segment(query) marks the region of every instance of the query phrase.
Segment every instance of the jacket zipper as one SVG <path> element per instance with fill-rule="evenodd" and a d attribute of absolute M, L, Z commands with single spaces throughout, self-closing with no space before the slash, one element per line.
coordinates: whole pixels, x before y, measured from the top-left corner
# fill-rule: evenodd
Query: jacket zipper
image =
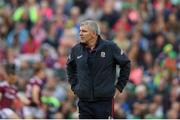
<path fill-rule="evenodd" d="M 94 79 L 92 78 L 91 77 L 92 81 L 92 101 L 94 98 Z"/>
<path fill-rule="evenodd" d="M 91 87 L 90 92 L 91 92 L 90 96 L 91 94 L 91 98 L 89 99 L 94 100 L 94 87 L 93 89 L 94 85 L 93 86 L 94 82 L 94 79 L 93 81 L 92 75 L 90 71 L 91 70 L 87 70 L 89 71 L 89 75 Z"/>
<path fill-rule="evenodd" d="M 91 91 L 91 98 L 90 99 L 93 101 L 94 100 L 94 82 L 91 71 L 90 70 L 88 65 L 88 72 L 89 72 L 89 77 L 91 82 L 90 83 L 91 83 L 91 88 L 90 91 Z M 92 55 L 93 53 L 88 53 L 88 60 L 90 56 L 92 57 Z M 91 60 L 92 58 L 90 58 Z M 89 56 L 89 55 L 91 55 Z"/>

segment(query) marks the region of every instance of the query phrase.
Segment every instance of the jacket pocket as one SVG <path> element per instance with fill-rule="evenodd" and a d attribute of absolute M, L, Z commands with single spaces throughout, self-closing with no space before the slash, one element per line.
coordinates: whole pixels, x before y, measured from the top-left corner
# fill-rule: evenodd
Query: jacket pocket
<path fill-rule="evenodd" d="M 74 92 L 79 98 L 84 99 L 90 98 L 90 94 L 88 89 L 86 88 L 85 88 L 79 84 L 77 85 L 76 86 L 74 90 Z"/>
<path fill-rule="evenodd" d="M 94 93 L 94 97 L 97 98 L 101 98 L 112 97 L 114 94 L 115 90 L 115 86 L 113 84 L 109 83 L 110 84 L 106 83 L 108 84 L 104 85 L 103 84 L 95 87 L 94 90 L 95 91 L 97 92 Z"/>

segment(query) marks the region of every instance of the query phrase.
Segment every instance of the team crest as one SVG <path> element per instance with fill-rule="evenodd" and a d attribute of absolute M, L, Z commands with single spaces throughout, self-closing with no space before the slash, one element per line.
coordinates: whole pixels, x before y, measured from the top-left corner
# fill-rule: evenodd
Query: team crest
<path fill-rule="evenodd" d="M 105 52 L 101 52 L 101 57 L 105 58 L 103 57 L 105 57 Z"/>

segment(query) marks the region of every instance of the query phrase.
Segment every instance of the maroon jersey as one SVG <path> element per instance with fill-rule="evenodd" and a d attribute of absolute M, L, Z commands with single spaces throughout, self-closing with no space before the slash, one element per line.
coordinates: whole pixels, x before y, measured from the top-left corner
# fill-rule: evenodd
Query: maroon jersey
<path fill-rule="evenodd" d="M 34 102 L 32 100 L 32 89 L 34 85 L 36 85 L 40 87 L 39 99 L 39 101 L 42 94 L 42 90 L 43 86 L 44 85 L 43 80 L 42 80 L 39 78 L 35 76 L 32 78 L 31 78 L 26 87 L 26 94 L 27 98 L 31 101 L 31 106 L 33 104 L 34 106 Z"/>
<path fill-rule="evenodd" d="M 0 102 L 0 109 L 7 108 L 11 108 L 12 105 L 14 100 L 17 98 L 17 87 L 16 89 L 15 85 L 10 85 L 7 81 L 3 81 L 5 82 L 0 83 L 0 91 L 1 95 Z"/>

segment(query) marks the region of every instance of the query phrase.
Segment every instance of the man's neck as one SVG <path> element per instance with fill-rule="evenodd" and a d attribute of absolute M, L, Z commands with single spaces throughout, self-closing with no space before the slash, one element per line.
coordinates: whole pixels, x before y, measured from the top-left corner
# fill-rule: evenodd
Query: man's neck
<path fill-rule="evenodd" d="M 91 41 L 90 42 L 87 46 L 88 48 L 93 49 L 96 47 L 97 38 L 93 38 L 95 39 Z"/>
<path fill-rule="evenodd" d="M 7 81 L 9 85 L 13 85 L 15 83 L 13 83 L 9 80 Z"/>

